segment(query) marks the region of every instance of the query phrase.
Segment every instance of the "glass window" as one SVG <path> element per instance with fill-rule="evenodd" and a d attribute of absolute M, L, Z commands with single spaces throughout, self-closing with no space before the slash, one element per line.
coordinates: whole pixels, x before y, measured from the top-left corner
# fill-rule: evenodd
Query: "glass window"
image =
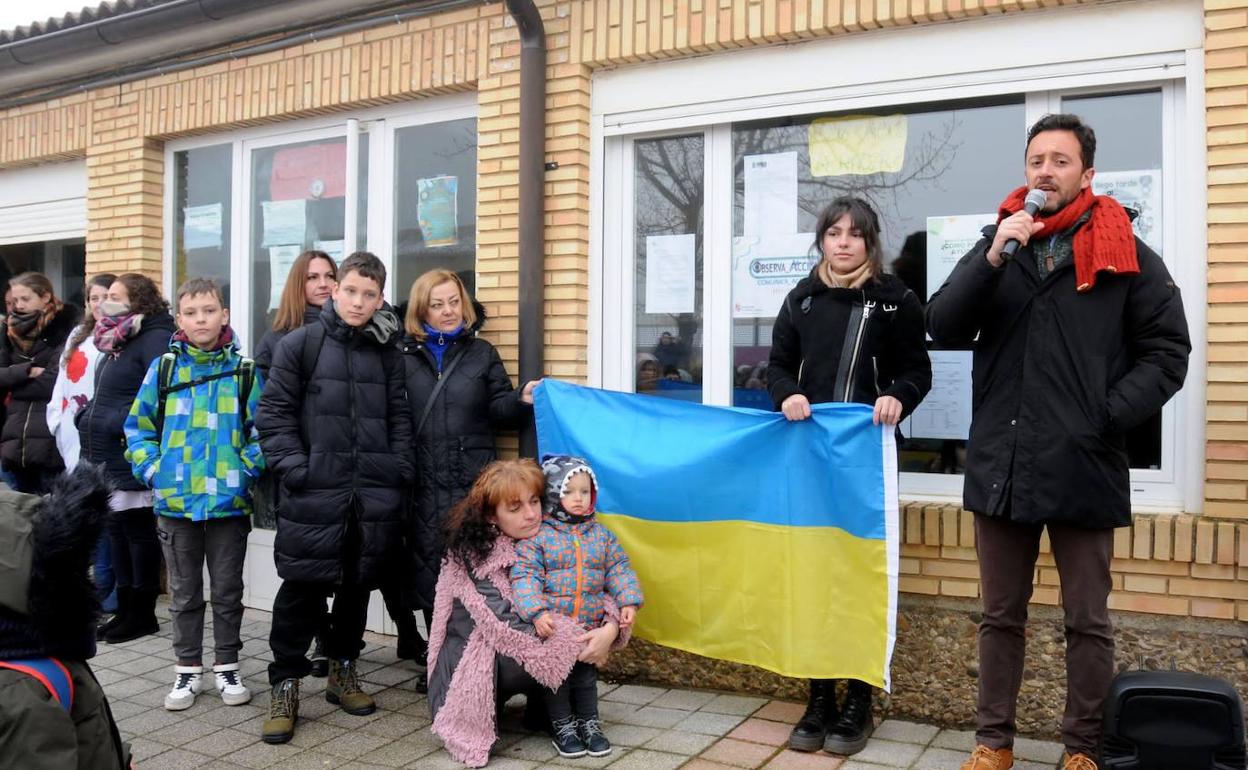
<path fill-rule="evenodd" d="M 232 144 L 222 144 L 174 153 L 174 192 L 173 279 L 167 293 L 172 294 L 181 283 L 190 277 L 211 277 L 221 284 L 227 304 L 229 303 L 232 163 Z"/>
<path fill-rule="evenodd" d="M 302 251 L 315 248 L 340 256 L 343 249 L 345 220 L 346 170 L 346 143 L 344 137 L 255 149 L 252 158 L 251 233 L 252 275 L 251 338 L 258 341 L 270 328 L 290 266 Z"/>
<path fill-rule="evenodd" d="M 394 222 L 394 296 L 397 302 L 405 302 L 415 279 L 430 269 L 443 268 L 456 272 L 471 292 L 475 292 L 477 139 L 475 118 L 464 119 L 397 129 L 395 133 Z"/>
<path fill-rule="evenodd" d="M 1021 182 L 1023 170 L 1018 138 L 1026 117 L 1021 96 L 998 100 L 931 104 L 842 115 L 807 116 L 733 125 L 734 185 L 732 277 L 733 297 L 733 405 L 772 409 L 766 389 L 766 364 L 770 351 L 772 323 L 786 294 L 817 262 L 814 228 L 820 211 L 838 195 L 855 195 L 869 200 L 880 214 L 885 260 L 923 302 L 944 277 L 929 273 L 929 232 L 935 222 L 954 224 L 975 240 L 984 217 L 992 217 L 1005 193 Z M 952 428 L 935 416 L 902 426 L 909 439 L 900 459 L 902 471 L 960 473 L 965 456 L 965 429 Z M 934 359 L 946 358 L 969 374 L 969 353 L 953 351 L 933 352 Z"/>
<path fill-rule="evenodd" d="M 63 298 L 67 301 L 81 308 L 86 308 L 86 298 L 84 293 L 86 280 L 86 256 L 85 241 L 74 241 L 60 246 L 61 254 L 61 282 Z"/>
<path fill-rule="evenodd" d="M 1136 235 L 1158 254 L 1164 256 L 1162 197 L 1163 144 L 1162 139 L 1162 95 L 1159 89 L 1138 92 L 1066 97 L 1062 101 L 1062 111 L 1079 115 L 1096 132 L 1097 144 L 1093 188 L 1096 193 L 1112 195 L 1136 214 L 1133 224 Z M 1162 423 L 1160 412 L 1127 434 L 1126 439 L 1130 468 L 1160 469 L 1162 450 Z"/>
<path fill-rule="evenodd" d="M 700 135 L 640 140 L 634 143 L 635 364 L 634 389 L 638 393 L 703 402 L 702 342 L 703 296 L 704 138 Z"/>

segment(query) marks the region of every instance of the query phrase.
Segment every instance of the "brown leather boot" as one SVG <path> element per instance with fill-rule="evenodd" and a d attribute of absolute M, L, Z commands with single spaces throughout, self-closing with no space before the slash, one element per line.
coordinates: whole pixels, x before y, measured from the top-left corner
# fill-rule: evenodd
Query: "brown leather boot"
<path fill-rule="evenodd" d="M 961 766 L 961 770 L 1007 770 L 1013 766 L 1013 756 L 1012 749 L 1007 748 L 999 749 L 994 749 L 981 745 L 977 745 L 968 760 Z"/>

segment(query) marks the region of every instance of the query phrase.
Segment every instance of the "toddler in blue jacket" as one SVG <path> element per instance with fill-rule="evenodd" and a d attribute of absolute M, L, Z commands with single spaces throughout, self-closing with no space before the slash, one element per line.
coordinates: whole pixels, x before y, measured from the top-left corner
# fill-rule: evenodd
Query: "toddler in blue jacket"
<path fill-rule="evenodd" d="M 546 478 L 543 524 L 535 537 L 516 543 L 517 561 L 511 572 L 517 614 L 533 623 L 538 635 L 544 638 L 553 633 L 553 613 L 563 614 L 588 628 L 598 627 L 603 621 L 608 595 L 620 610 L 620 627 L 630 627 L 643 600 L 638 579 L 622 547 L 612 532 L 594 518 L 597 483 L 592 469 L 584 459 L 563 455 L 545 457 L 542 468 Z M 605 756 L 611 752 L 611 744 L 603 733 L 597 707 L 597 668 L 579 661 L 561 687 L 546 698 L 554 732 L 553 744 L 562 757 Z"/>

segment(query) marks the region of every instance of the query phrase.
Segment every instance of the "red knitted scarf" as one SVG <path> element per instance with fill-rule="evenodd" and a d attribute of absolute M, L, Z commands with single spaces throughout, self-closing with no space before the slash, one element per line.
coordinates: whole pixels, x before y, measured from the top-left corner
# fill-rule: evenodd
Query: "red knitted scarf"
<path fill-rule="evenodd" d="M 1090 187 L 1083 189 L 1077 197 L 1060 210 L 1048 216 L 1038 216 L 1034 219 L 1046 226 L 1036 235 L 1045 237 L 1066 232 L 1090 207 L 1092 211 L 1090 219 L 1076 231 L 1073 240 L 1073 250 L 1075 266 L 1076 292 L 1091 291 L 1099 271 L 1115 273 L 1138 274 L 1139 268 L 1131 222 L 1125 210 L 1112 196 L 1093 196 Z M 1022 209 L 1028 188 L 1024 186 L 1013 191 L 1000 205 L 998 222 Z"/>

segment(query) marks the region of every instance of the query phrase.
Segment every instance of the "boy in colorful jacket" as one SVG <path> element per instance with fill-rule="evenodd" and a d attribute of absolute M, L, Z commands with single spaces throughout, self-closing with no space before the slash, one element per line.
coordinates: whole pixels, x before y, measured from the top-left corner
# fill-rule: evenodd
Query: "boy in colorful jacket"
<path fill-rule="evenodd" d="M 164 701 L 166 710 L 189 709 L 203 685 L 202 647 L 205 606 L 201 579 L 206 560 L 210 573 L 215 649 L 215 685 L 226 706 L 248 703 L 252 693 L 242 684 L 238 661 L 241 648 L 243 572 L 252 507 L 252 487 L 265 465 L 253 419 L 263 385 L 250 360 L 240 356 L 219 286 L 212 279 L 192 278 L 178 289 L 176 318 L 179 329 L 170 342 L 170 352 L 152 362 L 125 422 L 127 453 L 135 477 L 153 489 L 158 532 L 169 573 L 174 652 L 177 658 L 174 686 Z"/>
<path fill-rule="evenodd" d="M 547 639 L 554 631 L 552 612 L 567 616 L 589 629 L 601 625 L 608 594 L 619 608 L 621 629 L 630 627 L 643 600 L 639 582 L 622 547 L 612 532 L 594 518 L 597 482 L 592 470 L 583 458 L 558 455 L 544 458 L 543 469 L 546 479 L 543 522 L 537 536 L 516 542 L 516 563 L 511 569 L 516 611 L 523 619 L 532 622 L 538 635 Z M 596 667 L 579 661 L 561 687 L 545 696 L 554 734 L 553 745 L 562 757 L 605 756 L 611 752 L 611 744 L 603 733 L 597 706 Z"/>

